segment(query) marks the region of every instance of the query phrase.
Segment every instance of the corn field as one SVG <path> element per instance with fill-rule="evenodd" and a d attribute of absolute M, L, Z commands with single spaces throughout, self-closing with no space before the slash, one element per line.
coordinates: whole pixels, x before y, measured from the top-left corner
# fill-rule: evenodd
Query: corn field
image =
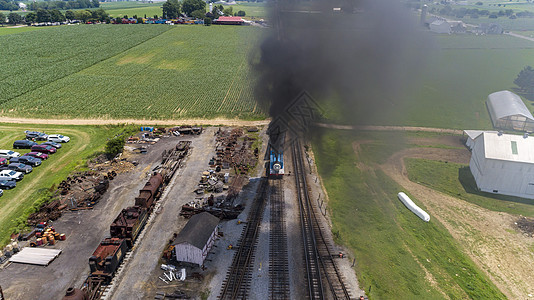
<path fill-rule="evenodd" d="M 76 26 L 11 35 L 11 41 L 0 39 L 0 43 L 8 45 L 8 49 L 0 50 L 0 65 L 10 66 L 1 72 L 0 91 L 1 115 L 40 118 L 103 118 L 126 119 L 162 119 L 236 117 L 248 119 L 264 117 L 263 110 L 257 107 L 253 93 L 254 77 L 249 64 L 249 56 L 256 43 L 261 30 L 249 27 L 233 26 L 199 26 L 191 25 L 177 26 L 155 25 L 98 25 L 94 26 Z M 58 46 L 53 45 L 56 40 L 61 40 Z M 68 35 L 65 39 L 58 36 Z"/>

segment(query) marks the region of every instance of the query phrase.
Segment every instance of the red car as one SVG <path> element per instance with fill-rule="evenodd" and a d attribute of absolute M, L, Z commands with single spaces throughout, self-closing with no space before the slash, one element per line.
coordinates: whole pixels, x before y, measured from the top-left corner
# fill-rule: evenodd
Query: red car
<path fill-rule="evenodd" d="M 6 158 L 0 158 L 0 166 L 5 165 L 9 162 L 8 161 Z"/>
<path fill-rule="evenodd" d="M 31 151 L 34 152 L 39 152 L 43 153 L 50 154 L 56 153 L 56 148 L 53 147 L 48 145 L 35 145 L 31 147 Z"/>
<path fill-rule="evenodd" d="M 39 152 L 30 152 L 23 155 L 24 156 L 29 156 L 41 159 L 42 160 L 46 160 L 48 158 L 48 154 L 43 153 Z M 1 164 L 1 158 L 0 160 L 0 166 Z"/>

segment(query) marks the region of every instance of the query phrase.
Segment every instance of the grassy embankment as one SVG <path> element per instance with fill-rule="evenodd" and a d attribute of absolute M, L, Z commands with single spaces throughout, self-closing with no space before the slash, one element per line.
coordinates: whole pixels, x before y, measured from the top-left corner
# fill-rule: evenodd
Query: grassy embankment
<path fill-rule="evenodd" d="M 0 200 L 0 247 L 9 241 L 10 234 L 14 232 L 16 228 L 22 228 L 28 215 L 32 212 L 36 203 L 48 192 L 51 187 L 66 178 L 71 171 L 84 170 L 87 158 L 97 151 L 102 151 L 107 139 L 123 130 L 124 126 L 74 126 L 38 125 L 26 125 L 0 124 L 0 149 L 12 149 L 12 144 L 14 140 L 25 138 L 24 130 L 38 130 L 50 133 L 61 133 L 71 137 L 71 141 L 63 145 L 56 154 L 50 155 L 49 159 L 44 161 L 41 166 L 35 167 L 32 173 L 25 175 L 24 179 L 18 182 L 15 189 L 4 191 L 4 195 Z M 17 149 L 16 151 L 22 154 L 30 151 L 26 149 Z"/>
<path fill-rule="evenodd" d="M 404 207 L 395 195 L 403 189 L 377 168 L 376 164 L 384 162 L 387 157 L 406 146 L 396 133 L 354 133 L 330 130 L 326 130 L 323 135 L 317 135 L 312 143 L 318 168 L 329 196 L 329 206 L 333 227 L 333 231 L 338 241 L 350 248 L 357 258 L 356 271 L 362 288 L 366 290 L 372 299 L 441 299 L 446 295 L 451 299 L 469 298 L 476 299 L 501 299 L 505 297 L 462 251 L 460 246 L 450 235 L 443 225 L 434 218 L 428 224 L 422 221 Z M 351 141 L 364 141 L 371 144 L 361 147 L 360 156 L 355 155 Z M 419 205 L 418 199 L 412 199 Z"/>

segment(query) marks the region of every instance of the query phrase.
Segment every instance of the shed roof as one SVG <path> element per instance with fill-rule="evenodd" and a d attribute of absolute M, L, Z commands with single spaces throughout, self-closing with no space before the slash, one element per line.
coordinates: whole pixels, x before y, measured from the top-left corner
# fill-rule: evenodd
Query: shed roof
<path fill-rule="evenodd" d="M 190 244 L 199 249 L 203 249 L 219 222 L 218 218 L 206 212 L 202 212 L 191 217 L 191 218 L 181 231 L 177 236 L 172 244 L 173 245 L 177 245 L 185 242 Z"/>
<path fill-rule="evenodd" d="M 485 158 L 492 159 L 510 161 L 528 163 L 534 163 L 534 144 L 534 136 L 530 137 L 525 137 L 520 135 L 502 134 L 500 135 L 494 132 L 485 132 L 476 138 L 475 143 L 483 143 L 484 147 Z"/>
<path fill-rule="evenodd" d="M 221 16 L 215 21 L 222 22 L 244 22 L 244 21 L 241 17 L 233 16 Z"/>
<path fill-rule="evenodd" d="M 534 120 L 534 118 L 528 109 L 519 96 L 509 91 L 506 90 L 493 93 L 488 96 L 487 103 L 492 119 L 494 118 L 495 120 L 503 118 L 510 116 L 519 115 L 526 117 L 527 119 Z"/>

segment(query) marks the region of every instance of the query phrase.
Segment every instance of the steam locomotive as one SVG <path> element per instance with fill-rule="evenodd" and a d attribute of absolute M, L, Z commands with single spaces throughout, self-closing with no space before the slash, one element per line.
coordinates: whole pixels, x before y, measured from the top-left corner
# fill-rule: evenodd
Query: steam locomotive
<path fill-rule="evenodd" d="M 274 178 L 279 178 L 283 176 L 285 172 L 284 169 L 283 151 L 276 151 L 272 150 L 270 151 L 269 162 L 269 177 Z"/>

